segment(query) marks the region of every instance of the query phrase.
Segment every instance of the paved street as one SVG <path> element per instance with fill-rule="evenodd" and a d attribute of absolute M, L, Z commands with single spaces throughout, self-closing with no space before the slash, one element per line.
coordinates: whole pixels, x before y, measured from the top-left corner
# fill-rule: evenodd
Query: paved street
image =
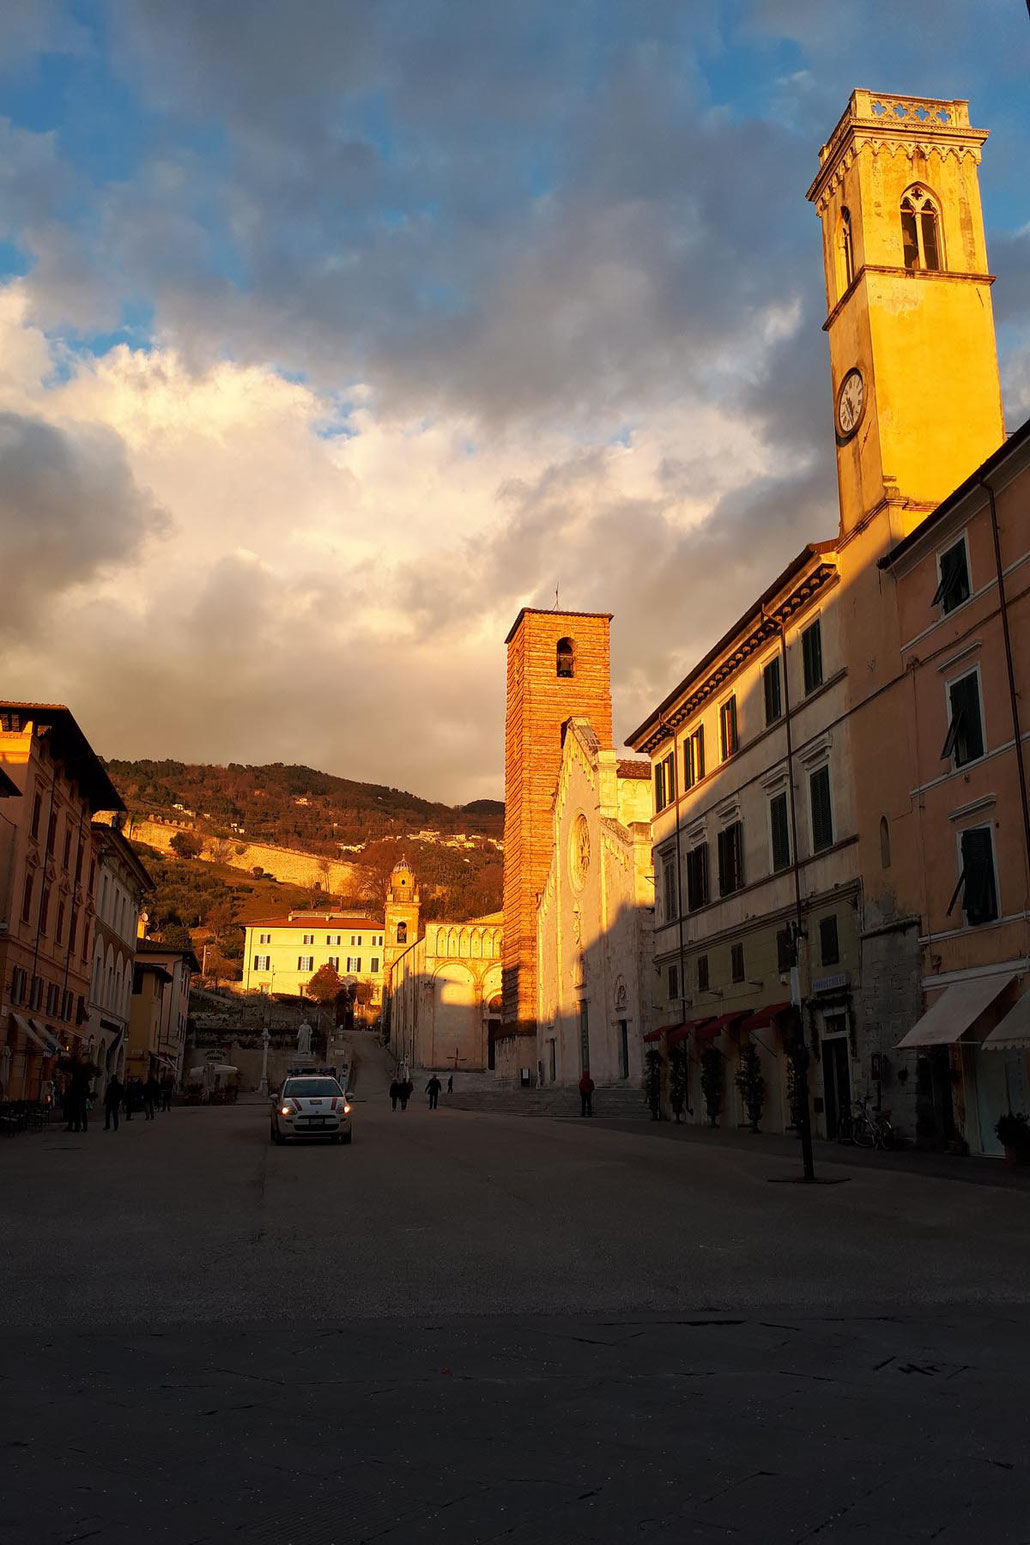
<path fill-rule="evenodd" d="M 427 1109 L 390 1112 L 374 1057 L 362 1066 L 353 1146 L 272 1148 L 264 1105 L 185 1109 L 111 1133 L 27 1135 L 1 1148 L 0 1226 L 8 1246 L 2 1301 L 6 1480 L 0 1542 L 135 1541 L 420 1542 L 690 1540 L 1030 1542 L 1026 1452 L 1030 1204 L 1025 1190 L 856 1166 L 832 1169 L 846 1183 L 809 1188 L 769 1182 L 794 1173 L 796 1160 L 764 1149 L 654 1140 L 649 1129 Z"/>

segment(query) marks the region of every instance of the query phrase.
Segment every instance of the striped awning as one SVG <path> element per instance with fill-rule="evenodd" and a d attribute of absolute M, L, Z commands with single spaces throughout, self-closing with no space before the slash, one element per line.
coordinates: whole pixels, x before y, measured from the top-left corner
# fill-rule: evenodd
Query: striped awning
<path fill-rule="evenodd" d="M 1027 990 L 1018 1000 L 996 1027 L 981 1044 L 980 1050 L 1001 1051 L 1025 1049 L 1030 1048 L 1030 990 Z"/>

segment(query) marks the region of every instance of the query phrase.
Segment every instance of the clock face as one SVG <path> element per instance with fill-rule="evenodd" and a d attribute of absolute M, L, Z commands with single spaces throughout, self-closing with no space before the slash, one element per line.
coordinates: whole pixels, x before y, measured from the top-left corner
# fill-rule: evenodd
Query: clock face
<path fill-rule="evenodd" d="M 585 883 L 590 862 L 590 839 L 588 823 L 582 812 L 577 817 L 570 835 L 570 849 L 569 856 L 571 877 L 576 888 L 581 889 Z"/>
<path fill-rule="evenodd" d="M 837 432 L 843 437 L 849 437 L 855 433 L 862 417 L 865 404 L 865 387 L 861 372 L 857 369 L 852 369 L 846 375 L 838 392 L 837 405 Z"/>

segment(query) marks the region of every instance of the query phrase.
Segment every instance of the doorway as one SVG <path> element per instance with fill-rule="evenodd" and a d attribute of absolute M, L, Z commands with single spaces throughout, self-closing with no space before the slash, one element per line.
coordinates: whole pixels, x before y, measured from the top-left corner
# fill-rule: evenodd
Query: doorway
<path fill-rule="evenodd" d="M 835 1140 L 850 1121 L 852 1102 L 849 1046 L 847 1033 L 822 1038 L 821 1052 L 823 1069 L 826 1133 L 828 1139 Z"/>
<path fill-rule="evenodd" d="M 489 1071 L 496 1071 L 496 1040 L 501 1028 L 501 1020 L 490 1018 L 487 1025 L 487 1067 Z"/>
<path fill-rule="evenodd" d="M 618 1021 L 619 1037 L 620 1078 L 629 1079 L 629 1051 L 628 1022 L 625 1018 Z"/>

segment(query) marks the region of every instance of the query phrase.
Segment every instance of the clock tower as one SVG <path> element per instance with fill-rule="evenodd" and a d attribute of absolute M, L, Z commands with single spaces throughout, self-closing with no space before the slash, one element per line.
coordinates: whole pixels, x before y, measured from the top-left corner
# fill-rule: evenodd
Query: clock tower
<path fill-rule="evenodd" d="M 820 156 L 820 170 L 807 194 L 821 218 L 828 312 L 824 327 L 829 335 L 842 543 L 882 511 L 888 518 L 880 541 L 900 540 L 1002 443 L 1004 432 L 988 267 L 977 171 L 987 133 L 970 127 L 967 102 L 896 96 L 856 90 Z"/>

